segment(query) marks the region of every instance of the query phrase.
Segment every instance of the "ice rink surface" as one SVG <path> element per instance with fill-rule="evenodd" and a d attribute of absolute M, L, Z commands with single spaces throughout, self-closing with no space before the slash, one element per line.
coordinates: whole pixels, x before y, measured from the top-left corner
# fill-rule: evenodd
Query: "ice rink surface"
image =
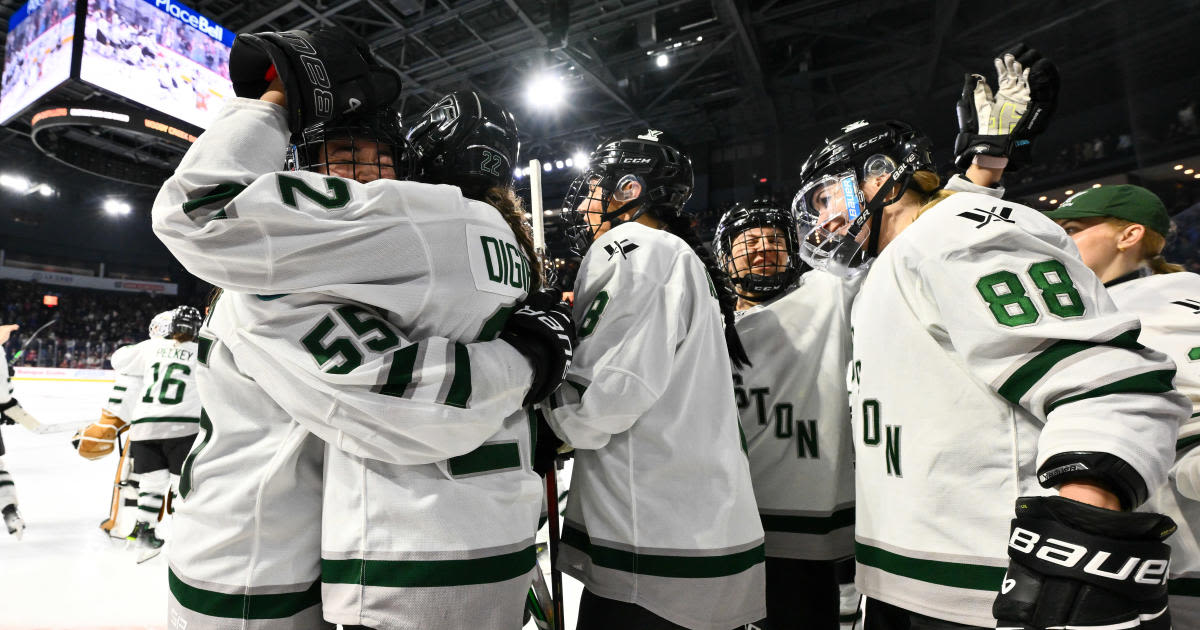
<path fill-rule="evenodd" d="M 108 515 L 117 461 L 115 455 L 91 462 L 77 456 L 69 441 L 74 429 L 99 418 L 99 410 L 108 395 L 111 380 L 72 381 L 15 378 L 13 395 L 44 425 L 58 425 L 59 432 L 38 435 L 20 426 L 0 427 L 7 452 L 2 459 L 15 482 L 21 513 L 28 527 L 20 542 L 0 529 L 0 630 L 166 630 L 167 556 L 171 542 L 169 517 L 160 527 L 167 544 L 167 552 L 138 566 L 136 550 L 110 538 L 98 526 Z M 564 575 L 567 628 L 574 628 L 580 584 Z"/>

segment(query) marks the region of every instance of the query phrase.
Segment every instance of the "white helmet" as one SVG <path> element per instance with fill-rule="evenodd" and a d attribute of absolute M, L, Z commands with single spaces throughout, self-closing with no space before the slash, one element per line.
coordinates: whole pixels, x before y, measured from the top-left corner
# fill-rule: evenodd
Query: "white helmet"
<path fill-rule="evenodd" d="M 149 326 L 149 336 L 152 338 L 168 338 L 171 334 L 171 326 L 174 315 L 174 310 L 169 310 L 158 314 L 153 318 Z"/>

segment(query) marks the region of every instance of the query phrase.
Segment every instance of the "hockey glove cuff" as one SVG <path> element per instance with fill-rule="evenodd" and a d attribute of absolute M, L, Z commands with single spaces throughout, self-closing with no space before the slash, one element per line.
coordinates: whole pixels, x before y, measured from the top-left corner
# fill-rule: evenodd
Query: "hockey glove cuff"
<path fill-rule="evenodd" d="M 1112 511 L 1054 496 L 1018 498 L 1008 546 L 1010 564 L 992 609 L 999 629 L 1041 630 L 1048 628 L 1134 628 L 1170 630 L 1170 617 L 1167 608 L 1167 575 L 1171 550 L 1163 541 L 1177 529 L 1173 520 L 1161 514 Z"/>
<path fill-rule="evenodd" d="M 510 316 L 498 338 L 513 346 L 532 362 L 534 374 L 531 387 L 522 404 L 527 405 L 539 402 L 549 396 L 563 380 L 570 366 L 577 337 L 568 307 L 558 301 L 559 295 L 558 291 L 546 290 L 531 295 Z"/>

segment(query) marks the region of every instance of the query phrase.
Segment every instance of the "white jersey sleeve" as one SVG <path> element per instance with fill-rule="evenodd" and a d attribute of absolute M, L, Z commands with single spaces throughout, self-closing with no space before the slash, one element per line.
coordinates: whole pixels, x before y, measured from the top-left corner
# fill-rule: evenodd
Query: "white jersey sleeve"
<path fill-rule="evenodd" d="M 918 314 L 934 334 L 958 354 L 967 370 L 1011 403 L 1020 405 L 1045 424 L 1039 439 L 1037 466 L 1056 454 L 1076 451 L 1109 453 L 1132 465 L 1150 489 L 1162 485 L 1172 461 L 1176 432 L 1188 406 L 1172 384 L 1176 369 L 1170 358 L 1139 343 L 1140 323 L 1136 317 L 1118 311 L 1098 279 L 1081 261 L 1074 243 L 1054 222 L 1025 207 L 994 207 L 990 198 L 962 192 L 938 204 L 910 228 L 922 233 L 904 241 L 902 252 L 916 270 L 917 289 L 927 295 L 928 312 Z"/>
<path fill-rule="evenodd" d="M 598 240 L 592 248 L 606 248 L 612 252 L 595 252 L 580 269 L 576 287 L 574 314 L 580 338 L 567 379 L 549 401 L 553 411 L 547 417 L 560 437 L 577 449 L 599 449 L 614 435 L 624 432 L 661 397 L 672 372 L 675 350 L 688 326 L 683 319 L 691 309 L 690 282 L 670 280 L 674 275 L 689 275 L 683 250 L 673 247 L 642 247 L 631 239 L 614 238 Z M 641 240 L 661 237 L 646 229 L 633 229 Z"/>
<path fill-rule="evenodd" d="M 7 403 L 12 397 L 13 388 L 8 369 L 8 363 L 6 353 L 2 347 L 0 347 L 0 380 L 0 403 Z"/>
<path fill-rule="evenodd" d="M 426 233 L 424 228 L 450 218 L 496 213 L 489 205 L 464 198 L 458 187 L 379 179 L 368 184 L 304 171 L 281 172 L 288 136 L 282 108 L 256 100 L 237 98 L 227 105 L 186 154 L 175 174 L 165 183 L 154 203 L 153 224 L 156 234 L 191 273 L 219 287 L 240 292 L 268 295 L 301 291 L 317 291 L 372 304 L 380 303 L 370 286 L 393 290 L 398 285 L 413 285 L 403 299 L 414 307 L 430 297 L 415 290 L 429 286 L 418 281 L 433 275 L 437 255 L 431 243 L 438 237 Z"/>
<path fill-rule="evenodd" d="M 142 344 L 130 344 L 117 349 L 110 358 L 115 374 L 115 379 L 108 398 L 102 408 L 109 413 L 128 422 L 132 420 L 133 411 L 142 387 L 142 375 L 144 371 Z"/>
<path fill-rule="evenodd" d="M 267 301 L 250 295 L 225 294 L 217 304 L 241 314 L 259 312 L 235 318 L 251 327 L 226 330 L 219 311 L 209 323 L 234 353 L 240 368 L 297 421 L 327 442 L 357 456 L 406 465 L 439 462 L 471 451 L 499 431 L 506 417 L 519 408 L 530 384 L 531 364 L 508 343 L 498 340 L 462 344 L 439 336 L 412 341 L 377 312 L 357 305 L 329 303 L 326 295 L 296 294 L 269 300 L 291 308 L 266 308 Z"/>

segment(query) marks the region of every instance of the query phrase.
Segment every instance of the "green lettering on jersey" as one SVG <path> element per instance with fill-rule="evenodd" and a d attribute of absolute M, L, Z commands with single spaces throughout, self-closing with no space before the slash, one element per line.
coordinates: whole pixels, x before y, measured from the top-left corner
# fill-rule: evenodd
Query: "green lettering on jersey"
<path fill-rule="evenodd" d="M 886 425 L 886 436 L 885 453 L 887 473 L 890 476 L 902 477 L 900 462 L 901 432 L 901 426 L 895 425 Z"/>
<path fill-rule="evenodd" d="M 863 420 L 863 441 L 865 445 L 871 446 L 875 446 L 879 444 L 881 440 L 880 433 L 880 406 L 878 401 L 874 399 L 867 399 L 862 402 Z"/>
<path fill-rule="evenodd" d="M 735 398 L 736 406 L 740 409 L 746 409 L 749 405 L 749 400 L 747 396 L 745 388 L 743 386 L 744 382 L 742 376 L 736 373 L 733 376 Z"/>
<path fill-rule="evenodd" d="M 589 336 L 594 330 L 609 301 L 609 294 L 605 291 L 601 291 L 596 297 L 588 308 L 579 324 L 578 336 L 581 338 Z"/>
<path fill-rule="evenodd" d="M 819 458 L 817 423 L 816 419 L 809 419 L 796 422 L 795 426 L 797 434 L 797 456 L 800 458 Z"/>
<path fill-rule="evenodd" d="M 349 203 L 350 195 L 348 186 L 343 179 L 336 177 L 325 177 L 324 182 L 328 192 L 321 192 L 311 187 L 301 178 L 277 173 L 278 186 L 283 203 L 294 208 L 298 208 L 297 193 L 325 208 L 330 210 L 343 207 Z"/>
<path fill-rule="evenodd" d="M 793 406 L 788 403 L 776 404 L 774 411 L 775 421 L 775 437 L 783 439 L 790 439 L 793 435 Z"/>
<path fill-rule="evenodd" d="M 1200 347 L 1196 347 L 1189 350 L 1188 357 L 1190 361 L 1196 361 L 1200 360 Z"/>
<path fill-rule="evenodd" d="M 483 248 L 486 268 L 489 280 L 499 283 L 504 283 L 503 267 L 501 263 L 503 259 L 503 248 L 497 239 L 487 236 L 481 236 L 480 240 Z"/>
<path fill-rule="evenodd" d="M 768 420 L 766 405 L 766 396 L 769 395 L 769 388 L 751 388 L 749 391 L 750 395 L 754 397 L 758 420 L 758 425 L 763 425 L 767 424 Z"/>
<path fill-rule="evenodd" d="M 530 263 L 524 253 L 514 245 L 489 236 L 480 236 L 480 240 L 483 251 L 486 270 L 489 280 L 504 285 L 520 289 L 527 289 L 530 285 Z"/>

